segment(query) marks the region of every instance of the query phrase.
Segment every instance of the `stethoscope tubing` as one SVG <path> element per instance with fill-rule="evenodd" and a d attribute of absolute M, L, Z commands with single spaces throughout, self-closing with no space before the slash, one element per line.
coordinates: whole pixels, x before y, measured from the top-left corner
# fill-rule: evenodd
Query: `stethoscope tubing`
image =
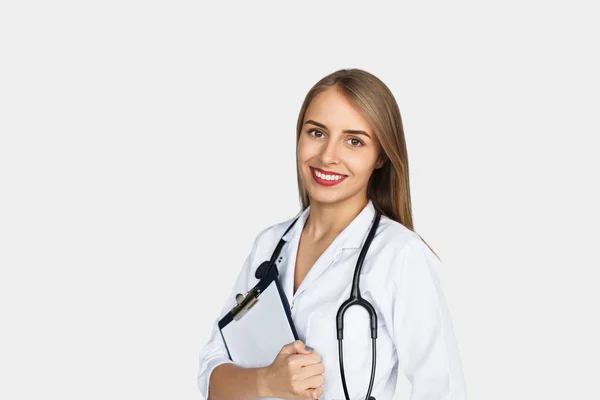
<path fill-rule="evenodd" d="M 339 307 L 336 318 L 336 327 L 338 343 L 338 350 L 341 380 L 346 400 L 350 399 L 347 388 L 343 360 L 343 344 L 344 316 L 349 307 L 357 305 L 361 306 L 367 310 L 370 318 L 370 327 L 372 343 L 372 364 L 370 381 L 365 400 L 376 400 L 371 395 L 375 375 L 376 365 L 377 314 L 373 306 L 365 299 L 361 296 L 359 284 L 364 259 L 377 230 L 381 217 L 381 212 L 376 209 L 376 213 L 371 228 L 359 255 L 356 266 L 354 271 L 350 297 Z M 256 270 L 255 277 L 259 279 L 265 276 L 270 268 L 274 266 L 275 261 L 279 255 L 285 243 L 283 238 L 298 220 L 299 215 L 289 226 L 282 236 L 275 249 L 269 261 L 263 262 Z"/>

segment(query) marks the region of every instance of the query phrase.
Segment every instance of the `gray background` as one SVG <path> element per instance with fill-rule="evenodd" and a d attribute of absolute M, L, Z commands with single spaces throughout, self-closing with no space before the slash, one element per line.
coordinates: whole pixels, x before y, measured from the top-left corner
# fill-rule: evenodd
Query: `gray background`
<path fill-rule="evenodd" d="M 597 15 L 590 2 L 488 1 L 366 3 L 276 2 L 242 2 L 216 6 L 213 1 L 3 2 L 0 10 L 0 398 L 123 399 L 197 399 L 198 354 L 258 232 L 299 212 L 295 171 L 295 120 L 305 93 L 321 77 L 340 68 L 359 67 L 376 74 L 391 88 L 400 106 L 408 145 L 415 229 L 437 251 L 446 266 L 441 277 L 459 343 L 470 399 L 599 398 L 598 239 L 598 114 L 600 98 Z M 396 399 L 407 399 L 411 388 L 401 376 Z"/>

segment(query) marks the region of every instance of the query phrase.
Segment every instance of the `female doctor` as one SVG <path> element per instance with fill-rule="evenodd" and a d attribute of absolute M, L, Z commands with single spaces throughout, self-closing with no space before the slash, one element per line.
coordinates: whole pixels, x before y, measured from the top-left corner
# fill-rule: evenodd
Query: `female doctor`
<path fill-rule="evenodd" d="M 437 271 L 442 265 L 436 255 L 413 229 L 409 181 L 408 157 L 399 107 L 388 87 L 374 75 L 359 69 L 343 70 L 330 74 L 315 84 L 306 96 L 297 120 L 297 177 L 302 210 L 297 216 L 269 227 L 258 234 L 219 318 L 215 322 L 211 337 L 200 353 L 199 389 L 207 400 L 247 400 L 265 397 L 287 399 L 364 399 L 370 385 L 371 396 L 378 400 L 392 400 L 399 371 L 411 382 L 411 400 L 465 400 L 466 396 L 461 360 Z M 240 368 L 229 359 L 218 328 L 218 320 L 234 306 L 236 293 L 245 293 L 257 283 L 256 270 L 263 261 L 268 260 L 281 238 L 286 241 L 276 262 L 281 282 L 290 305 L 293 321 L 300 339 L 283 347 L 271 365 L 261 368 Z M 343 362 L 347 396 L 342 384 L 336 332 L 336 317 L 338 309 L 350 296 L 356 262 L 374 221 L 376 210 L 382 214 L 363 263 L 359 281 L 361 296 L 373 306 L 377 316 L 376 367 L 371 385 L 372 342 L 369 315 L 364 307 L 351 306 L 344 315 Z M 285 232 L 298 215 L 296 223 Z"/>

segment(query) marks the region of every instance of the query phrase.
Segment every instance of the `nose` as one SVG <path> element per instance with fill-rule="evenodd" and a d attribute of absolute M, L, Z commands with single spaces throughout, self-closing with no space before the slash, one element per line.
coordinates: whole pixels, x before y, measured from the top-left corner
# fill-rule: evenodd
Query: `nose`
<path fill-rule="evenodd" d="M 339 145 L 340 145 L 339 141 L 335 140 L 328 140 L 322 148 L 320 157 L 323 164 L 339 164 L 340 160 L 339 156 L 340 152 Z"/>

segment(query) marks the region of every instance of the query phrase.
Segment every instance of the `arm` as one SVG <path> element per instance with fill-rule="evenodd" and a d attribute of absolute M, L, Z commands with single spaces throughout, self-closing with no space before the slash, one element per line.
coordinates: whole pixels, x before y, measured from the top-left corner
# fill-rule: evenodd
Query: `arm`
<path fill-rule="evenodd" d="M 394 261 L 388 287 L 391 292 L 393 316 L 394 343 L 398 353 L 399 366 L 412 385 L 411 400 L 466 400 L 466 391 L 461 361 L 450 317 L 436 270 L 442 264 L 420 238 L 414 238 L 400 250 Z"/>
<path fill-rule="evenodd" d="M 266 368 L 242 368 L 237 366 L 229 359 L 220 334 L 217 323 L 215 323 L 211 337 L 208 343 L 202 350 L 200 354 L 200 372 L 198 376 L 198 386 L 203 397 L 207 400 L 227 400 L 231 399 L 250 400 L 255 400 L 260 397 L 266 397 L 265 376 Z"/>
<path fill-rule="evenodd" d="M 267 397 L 266 387 L 264 385 L 266 368 L 242 368 L 232 363 L 225 363 L 216 367 L 211 375 L 210 382 L 210 389 L 211 391 L 208 395 L 207 400 L 226 400 L 230 399 L 243 400 L 255 400 L 261 397 Z M 217 395 L 213 394 L 213 390 Z"/>
<path fill-rule="evenodd" d="M 214 322 L 210 339 L 200 352 L 199 361 L 200 369 L 197 378 L 198 386 L 203 397 L 208 400 L 253 399 L 264 396 L 260 382 L 262 375 L 262 369 L 247 369 L 236 366 L 229 357 L 218 326 L 218 322 L 235 304 L 235 294 L 247 292 L 248 288 L 249 275 L 254 264 L 255 254 L 260 233 L 255 240 L 251 252 L 246 259 L 225 304 L 222 309 L 219 317 Z"/>

